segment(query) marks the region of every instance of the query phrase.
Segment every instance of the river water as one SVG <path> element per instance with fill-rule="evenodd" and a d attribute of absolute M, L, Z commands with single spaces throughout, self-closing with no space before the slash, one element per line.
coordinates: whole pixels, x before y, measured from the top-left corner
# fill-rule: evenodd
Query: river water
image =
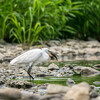
<path fill-rule="evenodd" d="M 94 85 L 94 83 L 92 82 L 99 81 L 100 81 L 100 75 L 98 76 L 88 77 L 84 77 L 80 75 L 72 75 L 74 76 L 66 77 L 52 77 L 54 76 L 46 77 L 39 77 L 35 78 L 35 83 L 37 84 L 41 84 L 48 83 L 57 84 L 66 85 L 66 82 L 68 78 L 70 78 L 76 82 L 74 83 L 79 83 L 83 81 L 87 82 L 91 85 Z M 56 64 L 61 67 L 66 66 L 64 65 L 69 64 L 73 66 L 73 67 L 76 66 L 84 66 L 91 67 L 97 64 L 100 64 L 100 61 L 68 61 L 66 62 L 57 62 Z M 45 66 L 49 65 L 47 64 L 43 65 Z M 95 85 L 98 86 L 99 88 L 100 85 Z"/>

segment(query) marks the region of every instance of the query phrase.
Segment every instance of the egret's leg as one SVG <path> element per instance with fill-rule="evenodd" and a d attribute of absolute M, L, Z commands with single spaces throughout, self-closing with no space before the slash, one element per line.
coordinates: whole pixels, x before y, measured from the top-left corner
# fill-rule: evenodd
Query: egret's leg
<path fill-rule="evenodd" d="M 30 65 L 27 72 L 30 77 L 30 82 L 32 78 L 34 81 L 34 77 L 30 74 L 32 67 L 32 65 Z"/>

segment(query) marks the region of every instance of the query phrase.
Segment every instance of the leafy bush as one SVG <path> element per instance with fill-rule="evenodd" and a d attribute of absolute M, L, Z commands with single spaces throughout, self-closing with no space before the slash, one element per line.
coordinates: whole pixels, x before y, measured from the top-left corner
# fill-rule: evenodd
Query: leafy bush
<path fill-rule="evenodd" d="M 27 44 L 30 46 L 32 45 L 39 40 L 61 39 L 72 38 L 76 38 L 85 39 L 89 37 L 92 37 L 100 40 L 99 36 L 100 30 L 99 28 L 100 24 L 100 10 L 99 12 L 100 6 L 100 1 L 98 0 L 73 0 L 27 0 L 29 1 L 23 0 L 23 2 L 19 0 L 15 1 L 16 0 L 6 0 L 4 3 L 4 0 L 1 0 L 0 3 L 0 13 L 1 11 L 0 18 L 0 37 L 3 39 L 13 42 L 15 41 L 23 44 Z"/>
<path fill-rule="evenodd" d="M 100 14 L 100 0 L 84 0 L 83 5 L 82 15 L 77 15 L 75 19 L 68 24 L 77 30 L 77 35 L 74 37 L 82 39 L 87 39 L 89 37 L 95 38 L 99 40 L 100 42 L 100 36 L 99 38 L 100 31 L 100 27 L 99 29 L 100 25 L 100 16 L 99 18 Z"/>
<path fill-rule="evenodd" d="M 31 7 L 29 7 L 29 9 L 26 14 L 25 16 L 29 15 L 28 16 L 29 18 L 28 22 L 29 20 L 29 25 L 26 25 L 27 21 L 27 19 L 25 22 L 25 18 L 24 15 L 21 19 L 21 16 L 16 13 L 12 13 L 5 18 L 3 25 L 3 31 L 2 33 L 4 34 L 6 29 L 10 27 L 10 38 L 14 37 L 13 38 L 13 41 L 17 40 L 18 42 L 24 44 L 22 45 L 27 44 L 29 46 L 30 46 L 35 42 L 38 40 L 39 34 L 44 28 L 49 27 L 49 25 L 42 25 L 42 27 L 40 22 L 33 19 L 35 14 L 37 13 L 38 12 L 38 15 L 39 13 L 38 11 L 41 9 L 38 8 L 37 10 L 36 6 L 39 6 L 38 2 L 39 4 L 38 0 L 34 0 L 33 8 Z"/>

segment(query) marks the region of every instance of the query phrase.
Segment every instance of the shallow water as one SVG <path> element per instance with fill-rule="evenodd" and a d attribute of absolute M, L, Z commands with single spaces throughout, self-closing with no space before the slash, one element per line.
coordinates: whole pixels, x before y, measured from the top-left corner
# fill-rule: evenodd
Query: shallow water
<path fill-rule="evenodd" d="M 83 77 L 80 75 L 74 75 L 70 77 L 59 77 L 61 78 L 57 77 L 43 77 L 35 78 L 35 83 L 37 84 L 41 84 L 48 83 L 57 84 L 66 85 L 66 82 L 68 78 L 70 78 L 74 80 L 76 82 L 74 83 L 79 83 L 83 81 L 87 82 L 92 85 L 94 85 L 93 82 L 98 81 L 100 81 L 100 74 L 99 76 L 89 77 Z M 62 67 L 66 65 L 67 64 L 69 64 L 73 66 L 73 67 L 78 65 L 79 66 L 84 66 L 91 67 L 97 64 L 100 64 L 100 61 L 69 61 L 67 62 L 56 62 L 56 64 L 60 67 Z M 50 63 L 49 64 L 45 64 L 44 66 L 48 66 Z M 95 85 L 99 87 L 100 85 Z"/>
<path fill-rule="evenodd" d="M 82 60 L 80 61 L 69 61 L 57 62 L 53 62 L 56 64 L 60 67 L 64 67 L 66 64 L 70 65 L 74 66 L 73 67 L 78 65 L 79 66 L 84 66 L 91 67 L 97 64 L 100 64 L 100 61 L 98 60 L 92 60 L 90 61 Z M 45 63 L 44 66 L 48 66 L 50 63 Z"/>
<path fill-rule="evenodd" d="M 43 78 L 36 78 L 35 81 L 36 84 L 41 84 L 48 83 L 57 84 L 66 85 L 66 82 L 69 77 L 61 77 L 62 78 L 54 77 L 45 77 Z M 70 78 L 74 80 L 76 84 L 82 82 L 83 81 L 89 83 L 90 85 L 94 85 L 93 82 L 98 81 L 100 81 L 100 74 L 99 76 L 89 77 L 81 77 L 81 75 L 73 75 L 75 76 L 71 76 Z M 100 85 L 96 85 L 96 86 L 100 86 Z"/>

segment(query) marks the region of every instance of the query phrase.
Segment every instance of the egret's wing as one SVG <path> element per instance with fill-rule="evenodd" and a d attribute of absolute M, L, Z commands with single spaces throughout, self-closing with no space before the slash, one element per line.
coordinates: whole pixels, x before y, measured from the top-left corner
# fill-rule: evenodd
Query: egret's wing
<path fill-rule="evenodd" d="M 42 51 L 39 49 L 33 49 L 35 50 L 30 50 L 22 54 L 14 59 L 10 62 L 11 65 L 22 64 L 28 64 L 35 61 L 40 57 L 42 56 Z"/>

